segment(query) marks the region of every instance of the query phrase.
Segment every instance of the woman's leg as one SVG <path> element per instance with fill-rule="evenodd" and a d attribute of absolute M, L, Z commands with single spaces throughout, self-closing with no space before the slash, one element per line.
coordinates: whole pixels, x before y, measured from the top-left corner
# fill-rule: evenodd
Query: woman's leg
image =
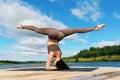
<path fill-rule="evenodd" d="M 57 31 L 58 33 L 58 30 L 54 28 L 38 28 L 34 26 L 31 25 L 31 26 L 20 25 L 16 27 L 19 29 L 26 29 L 31 30 L 38 33 L 45 35 L 49 35 L 55 33 L 55 35 Z"/>
<path fill-rule="evenodd" d="M 84 33 L 89 32 L 95 30 L 92 28 L 71 28 L 73 29 L 68 29 L 60 30 L 64 35 L 64 37 L 70 35 L 74 34 L 75 33 Z"/>
<path fill-rule="evenodd" d="M 72 34 L 77 33 L 84 33 L 96 30 L 98 30 L 104 27 L 105 25 L 106 24 L 102 24 L 95 27 L 91 28 L 75 28 L 69 29 L 59 30 L 64 34 L 64 38 L 65 37 Z"/>

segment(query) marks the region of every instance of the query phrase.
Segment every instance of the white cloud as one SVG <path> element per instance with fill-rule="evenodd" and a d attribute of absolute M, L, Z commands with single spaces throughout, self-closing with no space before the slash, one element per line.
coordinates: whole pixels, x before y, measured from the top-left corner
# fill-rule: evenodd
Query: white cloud
<path fill-rule="evenodd" d="M 97 47 L 101 48 L 107 46 L 120 45 L 120 39 L 119 39 L 115 41 L 102 41 L 98 43 L 94 43 L 93 42 L 92 47 Z"/>
<path fill-rule="evenodd" d="M 114 11 L 113 15 L 115 18 L 120 19 L 120 14 L 119 14 L 115 12 Z"/>
<path fill-rule="evenodd" d="M 0 23 L 5 26 L 5 27 L 10 29 L 12 30 L 16 30 L 16 27 L 15 26 L 19 24 L 17 23 L 21 24 L 36 25 L 38 27 L 50 27 L 48 26 L 54 27 L 59 29 L 60 28 L 67 28 L 67 26 L 62 23 L 58 21 L 53 20 L 46 15 L 41 13 L 36 10 L 32 9 L 34 8 L 29 7 L 29 5 L 25 6 L 21 4 L 19 3 L 21 2 L 12 2 L 8 3 L 4 1 L 1 1 L 0 6 L 1 4 L 0 11 Z"/>
<path fill-rule="evenodd" d="M 97 0 L 87 0 L 83 1 L 79 1 L 77 4 L 77 7 L 72 9 L 71 10 L 72 14 L 78 17 L 79 19 L 87 21 L 89 20 L 96 21 L 101 17 L 101 14 L 99 6 L 99 0 L 95 1 Z"/>
<path fill-rule="evenodd" d="M 43 38 L 32 37 L 28 37 L 26 38 L 21 38 L 23 39 L 19 40 L 20 44 L 30 46 L 34 46 L 31 44 L 34 44 L 38 46 L 39 45 L 45 45 L 47 43 L 46 40 L 42 39 Z M 46 39 L 46 38 L 45 37 L 45 39 Z M 38 43 L 39 43 L 39 44 L 38 45 Z"/>
<path fill-rule="evenodd" d="M 38 34 L 31 31 L 25 30 L 18 30 L 16 27 L 16 25 L 22 24 L 29 25 L 34 25 L 38 27 L 53 27 L 59 29 L 63 29 L 68 27 L 61 22 L 57 21 L 56 21 L 46 15 L 42 13 L 38 10 L 35 9 L 28 4 L 26 3 L 21 2 L 23 1 L 18 0 L 12 1 L 14 0 L 0 0 L 0 35 L 11 38 L 17 41 L 18 42 L 12 45 L 11 46 L 10 44 L 11 48 L 15 48 L 15 51 L 21 53 L 22 53 L 23 57 L 24 55 L 25 54 L 30 55 L 30 56 L 34 54 L 36 55 L 37 54 L 42 54 L 47 53 L 46 44 L 47 46 L 47 38 L 43 36 Z M 67 38 L 69 39 L 76 37 L 76 35 L 72 35 L 71 38 Z M 80 39 L 78 36 L 77 39 Z M 82 42 L 81 39 L 80 41 Z M 60 42 L 63 43 L 65 42 Z M 10 52 L 5 52 L 8 53 Z M 3 33 L 4 31 L 4 35 Z M 15 53 L 14 51 L 13 53 Z"/>
<path fill-rule="evenodd" d="M 42 55 L 37 53 L 29 52 L 24 52 L 24 51 L 16 53 L 17 52 L 12 52 L 8 51 L 10 52 L 0 51 L 0 60 L 10 60 L 15 61 L 13 60 L 20 61 L 28 61 L 33 60 L 38 61 L 36 60 L 41 60 L 45 61 L 47 59 L 48 55 L 46 54 L 42 54 Z M 42 57 L 41 58 L 41 56 L 42 56 Z"/>
<path fill-rule="evenodd" d="M 84 39 L 79 37 L 78 35 L 74 34 L 65 38 L 68 39 L 66 38 L 71 39 L 73 40 L 82 42 L 83 44 L 87 44 L 88 41 Z"/>
<path fill-rule="evenodd" d="M 3 32 L 1 28 L 0 29 L 0 34 L 1 36 Z"/>
<path fill-rule="evenodd" d="M 40 54 L 47 53 L 46 44 L 47 44 L 47 40 L 42 39 L 44 38 L 30 37 L 26 37 L 28 38 L 22 38 L 20 39 L 18 44 L 14 45 L 13 47 L 18 50 L 26 52 L 24 51 L 28 52 L 31 52 Z"/>

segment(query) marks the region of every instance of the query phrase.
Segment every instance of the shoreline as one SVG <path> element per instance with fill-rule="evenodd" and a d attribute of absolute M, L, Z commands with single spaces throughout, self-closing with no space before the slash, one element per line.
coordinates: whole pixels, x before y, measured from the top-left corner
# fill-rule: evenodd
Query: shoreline
<path fill-rule="evenodd" d="M 116 55 L 108 56 L 107 55 L 105 56 L 94 57 L 88 58 L 76 57 L 72 58 L 74 57 L 65 57 L 61 58 L 65 61 L 63 62 L 120 62 L 120 55 Z M 4 60 L 0 60 L 0 65 L 3 64 L 23 64 L 36 63 L 44 63 L 47 61 L 16 61 Z"/>
<path fill-rule="evenodd" d="M 86 67 L 84 68 L 91 67 L 117 67 L 115 68 L 120 67 L 120 62 L 68 62 L 70 63 L 66 63 L 69 67 L 73 67 L 71 66 L 78 67 Z M 24 68 L 37 67 L 45 67 L 45 63 L 31 63 L 27 64 L 23 63 L 25 64 L 0 64 L 0 70 L 3 69 L 7 69 L 14 68 L 18 69 L 19 68 Z"/>
<path fill-rule="evenodd" d="M 0 70 L 0 73 L 3 73 L 1 74 L 0 75 L 0 80 L 80 80 L 78 79 L 83 80 L 89 80 L 89 79 L 93 80 L 91 79 L 95 80 L 99 79 L 100 80 L 120 80 L 120 67 L 97 67 L 99 68 L 93 67 L 86 67 L 88 68 L 82 67 L 71 66 L 70 69 L 71 70 L 55 71 L 45 71 L 45 67 L 34 67 L 26 68 L 12 69 L 8 69 Z"/>
<path fill-rule="evenodd" d="M 20 67 L 14 68 L 16 67 L 10 68 L 0 69 L 0 71 L 3 70 L 3 71 L 16 70 L 23 70 L 21 69 L 25 70 L 36 69 L 40 70 L 38 69 L 42 69 L 44 72 L 45 68 L 46 67 L 42 66 L 40 67 Z M 84 68 L 120 68 L 120 67 L 109 67 L 97 66 L 68 66 L 72 69 L 71 70 L 73 69 Z"/>
<path fill-rule="evenodd" d="M 88 58 L 76 57 L 65 57 L 62 59 L 66 62 L 120 62 L 120 55 L 115 56 L 117 55 L 107 56 L 106 54 L 106 56 L 92 57 Z"/>

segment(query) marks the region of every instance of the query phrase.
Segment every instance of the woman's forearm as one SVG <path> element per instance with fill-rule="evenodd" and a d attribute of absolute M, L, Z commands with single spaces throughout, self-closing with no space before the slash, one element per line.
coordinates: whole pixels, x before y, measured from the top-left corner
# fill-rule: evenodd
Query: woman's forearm
<path fill-rule="evenodd" d="M 45 69 L 48 71 L 57 70 L 57 67 L 50 66 L 51 67 Z"/>

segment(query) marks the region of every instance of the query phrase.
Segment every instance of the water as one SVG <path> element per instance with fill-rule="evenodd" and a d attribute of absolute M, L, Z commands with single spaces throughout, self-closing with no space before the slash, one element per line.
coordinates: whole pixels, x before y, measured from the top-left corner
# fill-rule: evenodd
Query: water
<path fill-rule="evenodd" d="M 20 68 L 33 67 L 44 67 L 45 65 L 45 63 L 39 63 L 41 64 L 35 63 L 28 63 L 26 64 L 0 64 L 0 69 L 5 69 L 16 68 Z"/>
<path fill-rule="evenodd" d="M 77 63 L 71 62 L 73 63 L 68 63 L 67 62 L 68 66 L 72 66 L 83 67 L 120 67 L 120 62 L 81 62 Z M 19 68 L 32 67 L 45 67 L 45 63 L 38 63 L 34 64 L 36 63 L 32 64 L 34 63 L 30 64 L 26 63 L 28 64 L 0 64 L 0 69 L 6 69 L 15 68 Z"/>
<path fill-rule="evenodd" d="M 69 66 L 75 66 L 88 67 L 120 67 L 120 62 L 80 62 L 78 63 L 68 63 Z"/>

